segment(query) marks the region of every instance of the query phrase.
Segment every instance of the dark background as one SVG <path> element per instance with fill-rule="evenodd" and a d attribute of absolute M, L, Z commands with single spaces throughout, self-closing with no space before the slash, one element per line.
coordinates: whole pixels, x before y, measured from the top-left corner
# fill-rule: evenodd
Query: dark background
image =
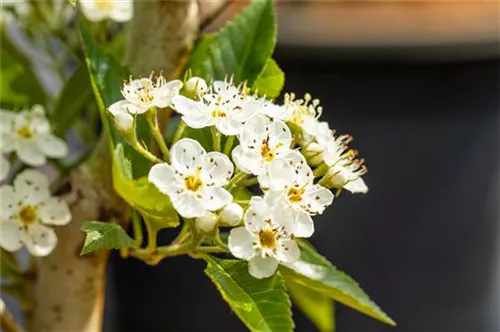
<path fill-rule="evenodd" d="M 367 162 L 369 171 L 365 178 L 371 191 L 366 195 L 342 194 L 324 215 L 316 219 L 316 231 L 311 241 L 339 268 L 354 277 L 364 289 L 398 324 L 397 329 L 387 326 L 341 305 L 337 306 L 337 323 L 339 331 L 500 331 L 500 251 L 499 218 L 500 123 L 499 80 L 500 64 L 498 60 L 446 63 L 354 63 L 340 60 L 330 61 L 324 56 L 316 58 L 305 53 L 301 56 L 292 48 L 277 50 L 277 59 L 287 76 L 286 91 L 293 91 L 299 95 L 309 91 L 323 102 L 325 119 L 342 133 L 350 133 L 356 138 L 352 145 Z M 133 259 L 121 260 L 115 252 L 111 260 L 105 314 L 105 331 L 239 331 L 245 329 L 203 272 L 204 263 L 187 258 L 168 259 L 155 268 Z M 314 326 L 299 312 L 293 312 L 298 331 L 314 330 Z"/>

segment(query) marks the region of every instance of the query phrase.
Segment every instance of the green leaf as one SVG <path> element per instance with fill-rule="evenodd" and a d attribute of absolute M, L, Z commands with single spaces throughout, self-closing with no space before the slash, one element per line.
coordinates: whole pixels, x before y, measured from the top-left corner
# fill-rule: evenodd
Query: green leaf
<path fill-rule="evenodd" d="M 296 263 L 283 265 L 280 270 L 286 278 L 304 286 L 322 293 L 341 303 L 388 324 L 395 326 L 395 322 L 377 306 L 351 277 L 335 268 L 328 260 L 316 252 L 312 245 L 300 240 L 301 256 Z"/>
<path fill-rule="evenodd" d="M 250 3 L 233 21 L 227 24 L 219 33 L 202 36 L 197 43 L 186 68 L 191 69 L 194 76 L 221 80 L 228 76 L 234 75 L 235 82 L 248 81 L 248 86 L 251 86 L 263 69 L 274 50 L 276 43 L 276 27 L 273 0 L 255 0 Z"/>
<path fill-rule="evenodd" d="M 100 111 L 101 119 L 105 130 L 109 138 L 112 152 L 118 144 L 123 144 L 123 152 L 127 159 L 131 161 L 134 178 L 138 178 L 147 174 L 150 167 L 149 161 L 133 149 L 124 139 L 107 113 L 107 107 L 117 101 L 123 99 L 120 89 L 122 82 L 129 77 L 129 70 L 121 65 L 113 56 L 105 51 L 93 40 L 91 35 L 86 27 L 84 22 L 80 19 L 79 26 L 80 34 L 85 54 L 85 59 L 89 73 L 91 85 Z M 136 123 L 138 139 L 148 144 L 150 141 L 150 134 L 145 120 L 141 117 L 137 117 Z"/>
<path fill-rule="evenodd" d="M 94 251 L 101 250 L 125 248 L 134 246 L 135 243 L 133 239 L 128 236 L 123 228 L 116 224 L 107 222 L 87 221 L 82 225 L 81 230 L 86 233 L 86 237 L 84 245 L 81 252 L 81 255 L 87 254 Z"/>
<path fill-rule="evenodd" d="M 264 68 L 257 78 L 252 88 L 254 91 L 258 91 L 259 95 L 264 95 L 269 98 L 275 98 L 279 96 L 284 85 L 285 81 L 285 76 L 283 72 L 273 58 L 269 58 Z"/>
<path fill-rule="evenodd" d="M 132 179 L 132 175 L 131 162 L 124 156 L 122 144 L 119 144 L 116 148 L 114 154 L 113 179 L 114 187 L 118 194 L 131 206 L 141 213 L 147 223 L 148 221 L 156 231 L 168 227 L 175 227 L 179 225 L 179 217 L 172 205 L 168 196 L 161 193 L 154 185 L 150 183 L 145 176 L 135 180 Z"/>
<path fill-rule="evenodd" d="M 58 135 L 64 135 L 69 128 L 84 109 L 84 105 L 92 95 L 92 89 L 87 68 L 85 63 L 81 63 L 77 68 L 73 74 L 68 80 L 64 86 L 56 102 L 52 113 L 51 114 L 52 121 L 55 127 L 55 133 Z"/>
<path fill-rule="evenodd" d="M 291 316 L 290 301 L 286 291 L 283 279 L 279 273 L 269 278 L 263 279 L 257 279 L 248 274 L 248 262 L 237 260 L 224 260 L 208 255 L 204 257 L 208 264 L 205 272 L 214 283 L 224 299 L 249 330 L 262 332 L 265 331 L 277 331 L 281 332 L 293 330 L 293 323 Z"/>
<path fill-rule="evenodd" d="M 329 297 L 317 291 L 302 285 L 294 281 L 294 279 L 285 277 L 288 292 L 294 304 L 317 326 L 320 331 L 335 331 L 334 308 L 334 302 Z"/>
<path fill-rule="evenodd" d="M 0 61 L 2 64 L 0 70 L 0 99 L 3 108 L 10 108 L 29 107 L 35 104 L 40 104 L 44 105 L 46 101 L 46 95 L 38 80 L 33 73 L 29 64 L 26 64 L 24 58 L 18 56 L 16 52 L 9 52 L 12 48 L 2 46 L 0 53 Z"/>

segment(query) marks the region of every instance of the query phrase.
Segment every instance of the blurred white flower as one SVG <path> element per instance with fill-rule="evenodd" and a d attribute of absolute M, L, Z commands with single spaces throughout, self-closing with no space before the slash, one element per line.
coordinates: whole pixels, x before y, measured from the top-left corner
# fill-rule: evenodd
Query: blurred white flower
<path fill-rule="evenodd" d="M 46 163 L 46 158 L 64 158 L 68 153 L 68 147 L 65 142 L 51 133 L 50 125 L 45 116 L 45 112 L 42 106 L 36 104 L 31 111 L 13 112 L 5 110 L 0 110 L 0 150 L 7 153 L 12 151 L 16 152 L 19 159 L 26 164 L 33 166 L 40 166 Z"/>
<path fill-rule="evenodd" d="M 0 21 L 1 23 L 5 22 L 8 23 L 17 19 L 25 19 L 30 12 L 31 9 L 29 1 L 25 0 L 0 0 Z"/>
<path fill-rule="evenodd" d="M 231 226 L 236 226 L 240 224 L 242 220 L 244 211 L 243 212 L 243 208 L 239 205 L 235 203 L 230 203 L 223 208 L 219 215 L 221 221 L 224 225 Z"/>
<path fill-rule="evenodd" d="M 81 10 L 86 18 L 91 21 L 97 22 L 102 21 L 106 19 L 110 19 L 117 22 L 124 22 L 128 21 L 132 18 L 133 14 L 133 0 L 79 0 Z"/>
<path fill-rule="evenodd" d="M 264 198 L 268 205 L 274 208 L 275 206 L 284 204 L 290 207 L 286 212 L 294 223 L 294 235 L 298 237 L 310 237 L 314 231 L 314 225 L 311 216 L 322 214 L 325 209 L 332 203 L 334 197 L 331 191 L 318 184 L 313 183 L 314 177 L 312 171 L 306 162 L 304 157 L 298 151 L 291 151 L 283 157 L 283 159 L 274 161 L 269 168 L 268 180 L 269 190 L 265 193 Z M 281 178 L 287 178 L 288 182 L 280 180 L 275 180 Z"/>
<path fill-rule="evenodd" d="M 17 175 L 12 186 L 1 186 L 0 191 L 1 202 L 0 209 L 0 246 L 7 251 L 15 251 L 21 248 L 24 244 L 30 253 L 35 256 L 46 256 L 54 249 L 57 243 L 57 237 L 54 231 L 45 225 L 63 226 L 71 221 L 71 213 L 67 204 L 61 198 L 51 197 L 49 187 L 49 179 L 42 173 L 35 170 L 26 170 Z"/>
<path fill-rule="evenodd" d="M 267 186 L 265 175 L 266 169 L 271 162 L 280 158 L 290 151 L 290 147 L 292 140 L 292 135 L 287 125 L 282 121 L 276 120 L 272 121 L 266 116 L 262 115 L 258 115 L 253 117 L 243 126 L 239 135 L 240 145 L 234 148 L 232 152 L 233 159 L 236 165 L 241 171 L 258 176 L 261 187 L 266 188 Z M 283 179 L 283 176 L 275 179 Z"/>
<path fill-rule="evenodd" d="M 114 114 L 123 113 L 123 109 L 127 111 L 131 114 L 141 114 L 147 111 L 152 107 L 157 107 L 162 108 L 171 106 L 172 100 L 179 92 L 183 85 L 183 83 L 179 80 L 166 81 L 162 75 L 153 78 L 153 74 L 148 78 L 141 78 L 125 83 L 121 90 L 122 94 L 125 99 L 117 102 L 107 108 Z M 120 121 L 125 122 L 125 127 L 130 124 L 130 116 L 125 119 L 125 115 Z"/>
<path fill-rule="evenodd" d="M 3 181 L 7 176 L 10 170 L 10 164 L 7 158 L 2 154 L 0 156 L 0 181 Z"/>
<path fill-rule="evenodd" d="M 181 114 L 183 119 L 189 127 L 198 129 L 211 126 L 215 126 L 223 135 L 235 135 L 239 133 L 243 123 L 247 121 L 251 116 L 259 112 L 258 107 L 260 103 L 255 102 L 253 98 L 248 98 L 245 93 L 240 92 L 245 87 L 235 87 L 231 82 L 215 81 L 208 92 L 203 95 L 199 102 L 183 96 L 178 96 L 173 99 L 173 104 L 177 112 Z"/>
<path fill-rule="evenodd" d="M 171 150 L 171 165 L 164 163 L 154 165 L 149 173 L 149 181 L 155 185 L 161 192 L 169 196 L 175 209 L 182 217 L 187 218 L 204 217 L 208 211 L 217 211 L 232 201 L 232 195 L 222 187 L 228 183 L 233 173 L 234 166 L 226 155 L 216 152 L 207 153 L 197 141 L 185 138 L 174 144 Z"/>
<path fill-rule="evenodd" d="M 229 236 L 228 243 L 230 251 L 235 257 L 249 261 L 249 273 L 256 278 L 266 278 L 272 276 L 277 269 L 279 262 L 292 263 L 299 259 L 300 255 L 300 250 L 294 238 L 292 220 L 288 219 L 286 214 L 281 213 L 285 206 L 271 208 L 259 197 L 252 197 L 250 205 L 244 216 L 245 226 L 232 229 Z"/>

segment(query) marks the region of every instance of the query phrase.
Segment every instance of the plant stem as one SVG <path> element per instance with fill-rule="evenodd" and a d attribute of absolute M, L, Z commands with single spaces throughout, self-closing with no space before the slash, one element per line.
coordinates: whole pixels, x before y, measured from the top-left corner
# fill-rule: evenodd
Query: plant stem
<path fill-rule="evenodd" d="M 135 241 L 136 246 L 138 247 L 142 246 L 143 240 L 143 235 L 141 222 L 141 218 L 140 214 L 136 211 L 133 211 L 132 218 L 133 230 Z"/>
<path fill-rule="evenodd" d="M 235 138 L 235 136 L 228 136 L 225 144 L 224 147 L 223 153 L 228 156 L 230 155 L 233 145 Z"/>
<path fill-rule="evenodd" d="M 220 152 L 221 148 L 221 138 L 220 133 L 215 126 L 211 126 L 213 127 L 210 127 L 213 143 L 214 152 L 215 151 Z"/>
<path fill-rule="evenodd" d="M 159 147 L 165 159 L 165 160 L 169 161 L 170 159 L 170 153 L 160 130 L 158 124 L 157 115 L 157 111 L 155 107 L 146 112 L 145 117 L 152 132 L 153 136 Z"/>
<path fill-rule="evenodd" d="M 157 250 L 157 230 L 155 230 L 152 226 L 150 221 L 149 220 L 145 220 L 146 227 L 148 235 L 148 244 L 146 250 L 149 254 L 154 254 Z"/>
<path fill-rule="evenodd" d="M 172 144 L 173 144 L 179 140 L 180 140 L 183 134 L 186 127 L 186 123 L 182 120 L 181 120 L 178 127 L 173 140 Z"/>
<path fill-rule="evenodd" d="M 247 179 L 241 183 L 242 185 L 246 187 L 254 185 L 258 183 L 258 178 L 256 177 L 252 177 L 254 178 Z"/>
<path fill-rule="evenodd" d="M 144 148 L 136 139 L 135 141 L 131 142 L 131 144 L 135 150 L 147 159 L 154 163 L 162 163 L 163 161 L 155 156 Z"/>
<path fill-rule="evenodd" d="M 235 187 L 249 175 L 241 171 L 238 171 L 231 180 L 226 186 L 226 190 L 227 189 L 230 191 Z"/>
<path fill-rule="evenodd" d="M 322 176 L 328 171 L 329 167 L 324 163 L 323 163 L 320 165 L 315 169 L 314 168 L 313 175 L 316 177 Z"/>

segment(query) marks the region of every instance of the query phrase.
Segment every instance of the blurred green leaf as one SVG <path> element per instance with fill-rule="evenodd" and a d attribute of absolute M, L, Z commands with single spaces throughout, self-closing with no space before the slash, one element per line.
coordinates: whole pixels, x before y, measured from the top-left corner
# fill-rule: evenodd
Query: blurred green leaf
<path fill-rule="evenodd" d="M 357 310 L 365 314 L 395 327 L 395 322 L 377 306 L 351 277 L 335 268 L 327 259 L 322 256 L 308 243 L 303 241 L 299 241 L 301 252 L 301 257 L 297 262 L 290 264 L 285 264 L 281 266 L 280 270 L 287 280 L 291 280 L 301 285 L 326 295 L 338 302 Z"/>
<path fill-rule="evenodd" d="M 81 255 L 87 254 L 94 251 L 101 250 L 117 249 L 121 248 L 132 247 L 135 243 L 133 239 L 128 236 L 123 228 L 116 224 L 109 222 L 87 221 L 82 225 L 81 229 L 86 235 L 85 242 L 81 251 Z"/>
<path fill-rule="evenodd" d="M 252 87 L 253 91 L 258 91 L 258 95 L 265 96 L 269 98 L 275 98 L 279 96 L 284 85 L 285 81 L 285 76 L 283 72 L 273 58 L 269 58 L 264 68 L 257 78 Z"/>
<path fill-rule="evenodd" d="M 28 108 L 35 104 L 40 104 L 44 105 L 46 102 L 46 95 L 38 80 L 32 71 L 30 65 L 26 63 L 24 58 L 18 55 L 18 52 L 10 53 L 15 49 L 2 45 L 0 52 L 0 60 L 1 64 L 0 71 L 0 100 L 3 108 L 13 109 L 23 107 Z"/>
<path fill-rule="evenodd" d="M 80 114 L 84 109 L 85 104 L 92 96 L 92 89 L 86 64 L 82 62 L 76 69 L 70 78 L 68 79 L 60 93 L 53 110 L 50 114 L 52 119 L 52 122 L 55 127 L 54 132 L 59 136 L 64 135 Z"/>
<path fill-rule="evenodd" d="M 262 71 L 273 52 L 276 42 L 276 29 L 274 7 L 273 0 L 254 0 L 231 22 L 226 25 L 217 33 L 202 36 L 198 41 L 186 67 L 187 69 L 191 69 L 194 76 L 221 80 L 228 76 L 234 75 L 235 82 L 248 81 L 248 86 L 252 85 Z"/>
<path fill-rule="evenodd" d="M 281 332 L 293 330 L 293 325 L 290 301 L 286 291 L 283 279 L 279 273 L 269 278 L 261 279 L 257 279 L 248 274 L 248 262 L 239 260 L 226 260 L 207 255 L 203 257 L 208 263 L 205 272 L 216 286 L 224 299 L 240 319 L 247 327 L 251 331 L 277 331 Z"/>
<path fill-rule="evenodd" d="M 302 285 L 293 280 L 295 279 L 284 276 L 288 292 L 294 304 L 317 326 L 320 331 L 330 332 L 335 330 L 334 307 L 334 302 L 327 296 L 317 291 Z"/>
<path fill-rule="evenodd" d="M 179 218 L 175 210 L 172 205 L 168 196 L 161 193 L 154 185 L 150 183 L 145 176 L 135 180 L 132 179 L 132 175 L 131 162 L 124 156 L 122 144 L 119 144 L 115 149 L 114 156 L 113 179 L 114 187 L 118 194 L 131 206 L 141 213 L 145 220 L 145 222 L 149 222 L 156 231 L 168 227 L 175 227 L 179 225 Z"/>

